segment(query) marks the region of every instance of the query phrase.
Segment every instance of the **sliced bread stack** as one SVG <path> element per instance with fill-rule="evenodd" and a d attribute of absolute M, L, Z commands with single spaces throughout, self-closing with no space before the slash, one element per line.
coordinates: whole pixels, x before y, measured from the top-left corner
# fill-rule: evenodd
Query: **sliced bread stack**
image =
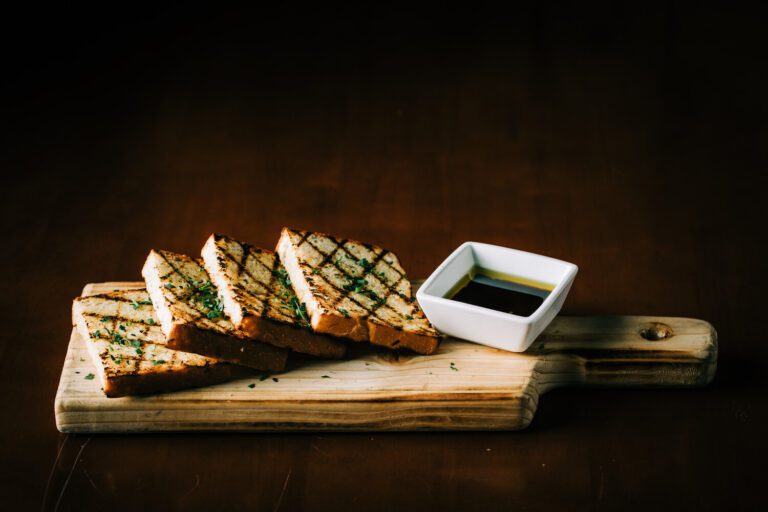
<path fill-rule="evenodd" d="M 74 299 L 73 320 L 87 344 L 107 397 L 167 391 L 217 383 L 247 375 L 253 371 L 282 372 L 291 351 L 326 358 L 343 358 L 347 345 L 341 338 L 396 349 L 406 348 L 421 354 L 433 354 L 439 346 L 439 336 L 413 298 L 409 280 L 396 255 L 380 247 L 325 234 L 283 228 L 276 252 L 252 246 L 223 235 L 211 235 L 202 249 L 202 260 L 165 250 L 151 250 L 142 271 L 147 290 L 134 290 Z"/>

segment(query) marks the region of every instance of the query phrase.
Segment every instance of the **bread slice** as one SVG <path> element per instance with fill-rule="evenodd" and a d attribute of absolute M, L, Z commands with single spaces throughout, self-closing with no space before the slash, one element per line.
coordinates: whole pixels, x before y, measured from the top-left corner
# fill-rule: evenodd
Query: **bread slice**
<path fill-rule="evenodd" d="M 439 336 L 415 301 L 405 272 L 395 254 L 379 247 L 351 240 L 337 238 L 323 233 L 300 231 L 284 228 L 279 241 L 277 251 L 300 301 L 306 304 L 312 328 L 317 332 L 348 338 L 355 341 L 366 341 L 390 348 L 407 348 L 421 354 L 432 354 L 438 350 Z"/>
<path fill-rule="evenodd" d="M 296 297 L 287 274 L 275 252 L 254 247 L 237 241 L 229 237 L 214 234 L 210 236 L 203 248 L 202 255 L 205 267 L 214 285 L 218 288 L 225 313 L 236 327 L 244 331 L 249 337 L 298 352 L 329 358 L 342 358 L 346 351 L 346 345 L 343 341 L 326 335 L 314 333 L 311 329 L 305 307 Z"/>
<path fill-rule="evenodd" d="M 172 391 L 193 387 L 215 384 L 251 374 L 251 370 L 205 357 L 169 349 L 146 290 L 129 290 L 76 298 L 72 306 L 73 322 L 85 343 L 95 366 L 105 394 L 109 397 L 115 397 Z"/>
<path fill-rule="evenodd" d="M 211 282 L 200 261 L 177 253 L 152 250 L 141 270 L 169 348 L 199 354 L 265 371 L 282 371 L 286 364 L 287 350 L 251 339 L 242 331 L 236 328 L 223 312 L 223 307 L 216 288 Z"/>

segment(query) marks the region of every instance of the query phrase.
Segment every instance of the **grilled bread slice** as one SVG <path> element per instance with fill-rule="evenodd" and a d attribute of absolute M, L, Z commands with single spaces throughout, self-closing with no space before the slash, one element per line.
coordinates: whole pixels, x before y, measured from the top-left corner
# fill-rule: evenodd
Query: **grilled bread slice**
<path fill-rule="evenodd" d="M 283 228 L 277 251 L 300 301 L 304 302 L 314 331 L 359 341 L 366 341 L 393 349 L 405 347 L 421 354 L 432 354 L 438 349 L 439 335 L 426 318 L 411 293 L 411 285 L 396 255 L 379 247 L 315 232 L 299 231 Z"/>
<path fill-rule="evenodd" d="M 214 234 L 210 236 L 203 248 L 202 255 L 205 267 L 214 285 L 218 288 L 225 313 L 235 326 L 252 338 L 299 352 L 327 358 L 342 358 L 346 351 L 346 344 L 341 340 L 312 332 L 305 307 L 296 297 L 287 274 L 275 252 L 257 248 L 237 241 L 229 237 Z"/>
<path fill-rule="evenodd" d="M 85 343 L 95 366 L 105 394 L 109 397 L 117 397 L 171 391 L 223 382 L 253 373 L 246 368 L 221 362 L 210 358 L 169 349 L 146 290 L 130 290 L 77 298 L 73 302 L 73 322 Z"/>
<path fill-rule="evenodd" d="M 141 270 L 169 348 L 199 354 L 265 371 L 282 371 L 286 364 L 287 350 L 251 339 L 242 331 L 236 328 L 224 313 L 217 289 L 211 282 L 200 261 L 177 253 L 152 250 Z"/>

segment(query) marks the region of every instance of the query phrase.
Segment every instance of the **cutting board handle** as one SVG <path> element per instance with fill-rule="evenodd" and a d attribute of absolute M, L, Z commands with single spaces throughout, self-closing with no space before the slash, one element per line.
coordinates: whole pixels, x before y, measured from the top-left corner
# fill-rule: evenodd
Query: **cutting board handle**
<path fill-rule="evenodd" d="M 530 350 L 540 356 L 537 376 L 541 390 L 572 385 L 637 387 L 656 386 L 670 387 L 685 386 L 700 386 L 709 383 L 715 375 L 717 362 L 717 334 L 713 326 L 706 321 L 686 318 L 627 316 L 605 317 L 558 317 L 534 343 Z"/>

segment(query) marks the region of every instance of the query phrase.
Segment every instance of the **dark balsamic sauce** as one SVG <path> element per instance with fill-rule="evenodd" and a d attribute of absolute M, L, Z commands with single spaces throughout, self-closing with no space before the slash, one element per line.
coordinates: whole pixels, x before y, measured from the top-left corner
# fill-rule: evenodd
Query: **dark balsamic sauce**
<path fill-rule="evenodd" d="M 541 305 L 554 287 L 552 285 L 507 275 L 481 268 L 475 267 L 451 289 L 445 297 L 453 300 L 523 317 L 531 316 Z"/>

